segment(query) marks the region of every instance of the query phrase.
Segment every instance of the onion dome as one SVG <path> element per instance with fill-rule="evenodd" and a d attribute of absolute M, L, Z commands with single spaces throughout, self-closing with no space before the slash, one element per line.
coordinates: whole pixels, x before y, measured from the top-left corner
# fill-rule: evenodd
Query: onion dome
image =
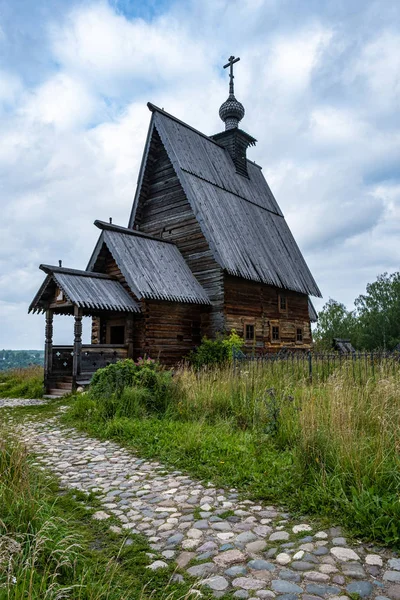
<path fill-rule="evenodd" d="M 236 99 L 233 93 L 230 93 L 228 98 L 221 106 L 219 110 L 219 115 L 221 120 L 225 122 L 225 130 L 237 128 L 239 123 L 243 118 L 245 114 L 245 110 L 243 105 Z"/>
<path fill-rule="evenodd" d="M 239 123 L 243 118 L 245 114 L 245 110 L 242 104 L 235 98 L 234 91 L 234 84 L 233 65 L 239 61 L 239 57 L 230 56 L 228 63 L 224 65 L 224 69 L 229 67 L 230 71 L 229 78 L 230 78 L 228 99 L 222 104 L 219 110 L 220 119 L 225 122 L 225 130 L 237 128 Z"/>

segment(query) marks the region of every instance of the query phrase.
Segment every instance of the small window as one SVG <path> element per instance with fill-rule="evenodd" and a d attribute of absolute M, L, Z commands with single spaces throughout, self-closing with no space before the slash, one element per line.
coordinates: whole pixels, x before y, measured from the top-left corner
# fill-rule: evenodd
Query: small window
<path fill-rule="evenodd" d="M 182 334 L 177 334 L 177 341 L 182 342 L 183 340 L 184 339 Z"/>
<path fill-rule="evenodd" d="M 279 298 L 279 306 L 281 311 L 286 311 L 287 309 L 287 297 L 284 295 L 280 295 Z"/>
<path fill-rule="evenodd" d="M 302 328 L 297 328 L 296 336 L 297 342 L 302 342 L 303 340 L 303 332 Z"/>
<path fill-rule="evenodd" d="M 124 344 L 125 342 L 125 327 L 120 325 L 110 326 L 110 344 Z"/>
<path fill-rule="evenodd" d="M 280 337 L 279 328 L 279 326 L 273 326 L 272 329 L 272 340 L 275 341 L 279 341 Z"/>
<path fill-rule="evenodd" d="M 246 324 L 245 327 L 245 337 L 246 341 L 253 341 L 255 332 L 254 324 Z"/>

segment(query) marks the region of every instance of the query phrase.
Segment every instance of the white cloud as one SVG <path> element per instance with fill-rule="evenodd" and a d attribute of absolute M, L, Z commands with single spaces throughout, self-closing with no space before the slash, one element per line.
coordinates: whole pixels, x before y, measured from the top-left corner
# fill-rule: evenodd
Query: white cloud
<path fill-rule="evenodd" d="M 113 11 L 111 7 L 104 3 L 95 3 L 84 7 L 80 7 L 72 11 L 66 23 L 53 25 L 51 30 L 54 55 L 64 68 L 72 72 L 77 72 L 92 82 L 93 86 L 110 96 L 121 94 L 124 88 L 132 89 L 132 85 L 164 84 L 170 85 L 174 81 L 185 77 L 201 76 L 211 69 L 205 58 L 209 53 L 206 44 L 202 43 L 201 38 L 194 39 L 190 37 L 184 25 L 172 15 L 162 16 L 149 23 L 139 18 L 131 21 Z"/>
<path fill-rule="evenodd" d="M 37 84 L 26 78 L 26 70 L 7 66 L 0 71 L 0 127 L 0 200 L 3 217 L 0 224 L 0 346 L 42 347 L 43 317 L 26 316 L 27 306 L 44 278 L 37 265 L 63 259 L 63 265 L 84 269 L 99 232 L 92 224 L 96 218 L 127 224 L 150 116 L 145 104 L 148 99 L 210 135 L 222 128 L 217 109 L 228 93 L 227 74 L 220 67 L 233 51 L 243 59 L 236 67 L 235 88 L 247 111 L 242 127 L 260 141 L 248 156 L 260 163 L 315 277 L 325 295 L 350 303 L 380 271 L 399 269 L 400 200 L 398 150 L 400 139 L 398 112 L 400 66 L 397 49 L 400 35 L 384 22 L 370 31 L 354 14 L 357 44 L 343 26 L 348 14 L 346 7 L 336 18 L 326 14 L 323 6 L 309 11 L 293 2 L 290 14 L 278 0 L 214 1 L 192 0 L 173 4 L 149 21 L 122 15 L 104 1 L 77 2 L 69 13 L 55 12 L 51 23 L 43 22 L 43 62 L 54 65 Z M 56 325 L 56 341 L 69 343 L 73 325 L 65 319 Z M 3 45 L 12 43 L 12 36 L 5 37 Z"/>
<path fill-rule="evenodd" d="M 399 105 L 400 95 L 400 56 L 399 52 L 400 40 L 400 35 L 398 31 L 388 30 L 377 32 L 376 37 L 368 43 L 362 48 L 360 53 L 354 60 L 350 67 L 349 77 L 352 77 L 355 83 L 360 83 L 365 85 L 365 93 L 369 95 L 369 99 L 371 103 L 376 109 L 380 109 L 385 111 L 394 109 L 394 105 Z"/>
<path fill-rule="evenodd" d="M 365 137 L 367 128 L 364 123 L 360 122 L 357 116 L 354 112 L 344 109 L 339 109 L 334 107 L 322 106 L 311 111 L 310 122 L 311 134 L 313 135 L 315 144 L 327 145 L 337 152 L 336 146 L 352 143 L 356 143 L 361 137 Z"/>
<path fill-rule="evenodd" d="M 64 73 L 59 73 L 29 94 L 27 100 L 21 108 L 22 114 L 31 122 L 54 126 L 59 131 L 67 131 L 86 124 L 91 120 L 97 107 L 100 102 L 94 98 L 85 85 L 80 81 Z"/>
<path fill-rule="evenodd" d="M 332 37 L 332 32 L 328 29 L 324 28 L 319 25 L 310 26 L 294 35 L 282 35 L 273 41 L 271 53 L 265 64 L 264 71 L 268 84 L 276 84 L 282 88 L 290 90 L 291 94 L 302 92 L 308 87 L 313 71 L 319 64 L 322 58 L 324 50 L 326 49 Z"/>

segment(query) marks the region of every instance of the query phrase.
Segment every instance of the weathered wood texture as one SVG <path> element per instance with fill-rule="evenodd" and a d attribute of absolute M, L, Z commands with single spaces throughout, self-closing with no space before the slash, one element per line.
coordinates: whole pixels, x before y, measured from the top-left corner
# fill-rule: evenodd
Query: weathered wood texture
<path fill-rule="evenodd" d="M 213 258 L 211 250 L 182 188 L 176 173 L 157 133 L 154 131 L 151 143 L 135 220 L 135 224 L 144 232 L 174 242 L 180 251 L 194 275 L 206 291 L 212 303 L 212 310 L 203 310 L 202 325 L 202 334 L 214 335 L 216 331 L 224 329 L 223 314 L 223 277 L 222 270 Z"/>
<path fill-rule="evenodd" d="M 150 300 L 141 300 L 141 316 L 135 314 L 131 323 L 130 339 L 125 339 L 130 345 L 130 354 L 134 359 L 143 354 L 160 359 L 164 364 L 173 365 L 186 356 L 201 340 L 202 335 L 214 336 L 217 331 L 228 331 L 235 328 L 240 335 L 245 335 L 245 324 L 254 324 L 254 340 L 246 341 L 247 351 L 253 348 L 260 353 L 278 350 L 283 347 L 307 349 L 311 344 L 310 326 L 307 295 L 281 290 L 275 287 L 224 274 L 214 258 L 158 134 L 153 132 L 134 225 L 139 227 L 141 231 L 175 243 L 195 276 L 207 292 L 212 302 L 211 308 L 187 303 Z M 114 276 L 129 290 L 127 283 L 108 249 L 104 246 L 97 259 L 94 269 Z M 93 322 L 93 332 L 92 341 L 106 342 L 111 315 L 106 314 Z M 281 312 L 279 305 L 279 294 L 287 297 L 287 310 Z M 272 327 L 279 327 L 279 340 L 273 340 Z M 302 340 L 298 340 L 298 330 L 301 330 Z"/>
<path fill-rule="evenodd" d="M 213 253 L 214 260 L 227 272 L 233 275 L 310 295 L 321 296 L 318 288 L 272 194 L 260 168 L 252 163 L 247 164 L 249 177 L 244 177 L 236 172 L 234 163 L 228 152 L 213 140 L 150 104 L 153 114 L 150 132 L 155 128 L 160 137 L 189 202 Z M 134 215 L 138 205 L 139 196 L 148 198 L 148 191 L 140 190 L 135 199 L 130 226 L 134 225 Z M 150 148 L 147 142 L 145 156 L 149 156 Z M 142 176 L 139 181 L 139 189 L 143 181 Z M 163 182 L 156 182 L 161 188 Z M 154 145 L 155 135 L 151 140 Z"/>
<path fill-rule="evenodd" d="M 128 349 L 124 346 L 115 346 L 99 344 L 95 346 L 85 345 L 82 346 L 81 364 L 81 376 L 91 376 L 98 369 L 128 357 Z"/>
<path fill-rule="evenodd" d="M 77 374 L 84 376 L 91 375 L 98 369 L 106 366 L 117 361 L 127 357 L 127 347 L 114 345 L 97 344 L 95 345 L 82 345 L 80 356 L 80 373 Z M 53 355 L 53 369 L 52 374 L 54 377 L 62 375 L 73 375 L 74 346 L 54 346 L 52 351 Z"/>
<path fill-rule="evenodd" d="M 142 353 L 144 340 L 143 330 L 144 320 L 142 313 L 135 314 L 105 313 L 92 319 L 92 331 L 91 338 L 92 344 L 105 344 L 109 341 L 107 338 L 110 325 L 116 324 L 123 318 L 125 326 L 125 342 L 128 346 L 128 357 L 136 359 Z M 123 275 L 107 247 L 104 244 L 96 263 L 95 269 L 117 278 L 130 295 L 134 297 Z"/>
<path fill-rule="evenodd" d="M 192 349 L 201 342 L 201 315 L 205 308 L 198 305 L 149 300 L 142 303 L 142 309 L 144 317 L 144 326 L 139 333 L 144 353 L 152 358 L 158 359 L 164 364 L 172 366 L 187 356 Z"/>
<path fill-rule="evenodd" d="M 308 297 L 302 294 L 283 290 L 264 284 L 249 281 L 236 277 L 225 275 L 224 280 L 224 307 L 226 330 L 236 329 L 240 335 L 245 335 L 245 324 L 254 324 L 254 340 L 246 340 L 246 351 L 254 347 L 257 353 L 272 352 L 279 350 L 283 347 L 303 349 L 311 348 L 311 331 L 308 310 Z M 280 310 L 280 295 L 286 296 L 286 310 Z M 273 327 L 279 327 L 279 340 L 273 340 Z M 302 331 L 302 341 L 297 340 L 298 329 Z"/>
<path fill-rule="evenodd" d="M 100 252 L 96 262 L 94 266 L 94 271 L 107 274 L 118 279 L 118 280 L 133 298 L 134 297 L 129 286 L 110 252 L 104 243 Z"/>

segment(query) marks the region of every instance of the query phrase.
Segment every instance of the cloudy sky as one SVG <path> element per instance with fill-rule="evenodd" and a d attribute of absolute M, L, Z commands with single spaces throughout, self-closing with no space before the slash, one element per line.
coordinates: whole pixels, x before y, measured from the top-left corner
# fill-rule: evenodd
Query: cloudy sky
<path fill-rule="evenodd" d="M 27 307 L 44 277 L 37 265 L 62 259 L 64 266 L 84 269 L 99 232 L 92 224 L 96 218 L 127 225 L 150 114 L 145 104 L 149 100 L 210 135 L 223 129 L 217 110 L 227 95 L 227 73 L 221 67 L 231 53 L 242 58 L 236 69 L 236 96 L 245 106 L 247 115 L 240 126 L 259 140 L 248 156 L 261 166 L 325 298 L 315 303 L 319 309 L 330 296 L 351 306 L 354 299 L 380 272 L 400 270 L 400 3 L 396 0 L 205 0 L 0 0 L 0 348 L 42 348 L 44 332 L 43 316 L 27 316 Z M 55 342 L 71 343 L 73 319 L 59 318 L 55 326 Z"/>

